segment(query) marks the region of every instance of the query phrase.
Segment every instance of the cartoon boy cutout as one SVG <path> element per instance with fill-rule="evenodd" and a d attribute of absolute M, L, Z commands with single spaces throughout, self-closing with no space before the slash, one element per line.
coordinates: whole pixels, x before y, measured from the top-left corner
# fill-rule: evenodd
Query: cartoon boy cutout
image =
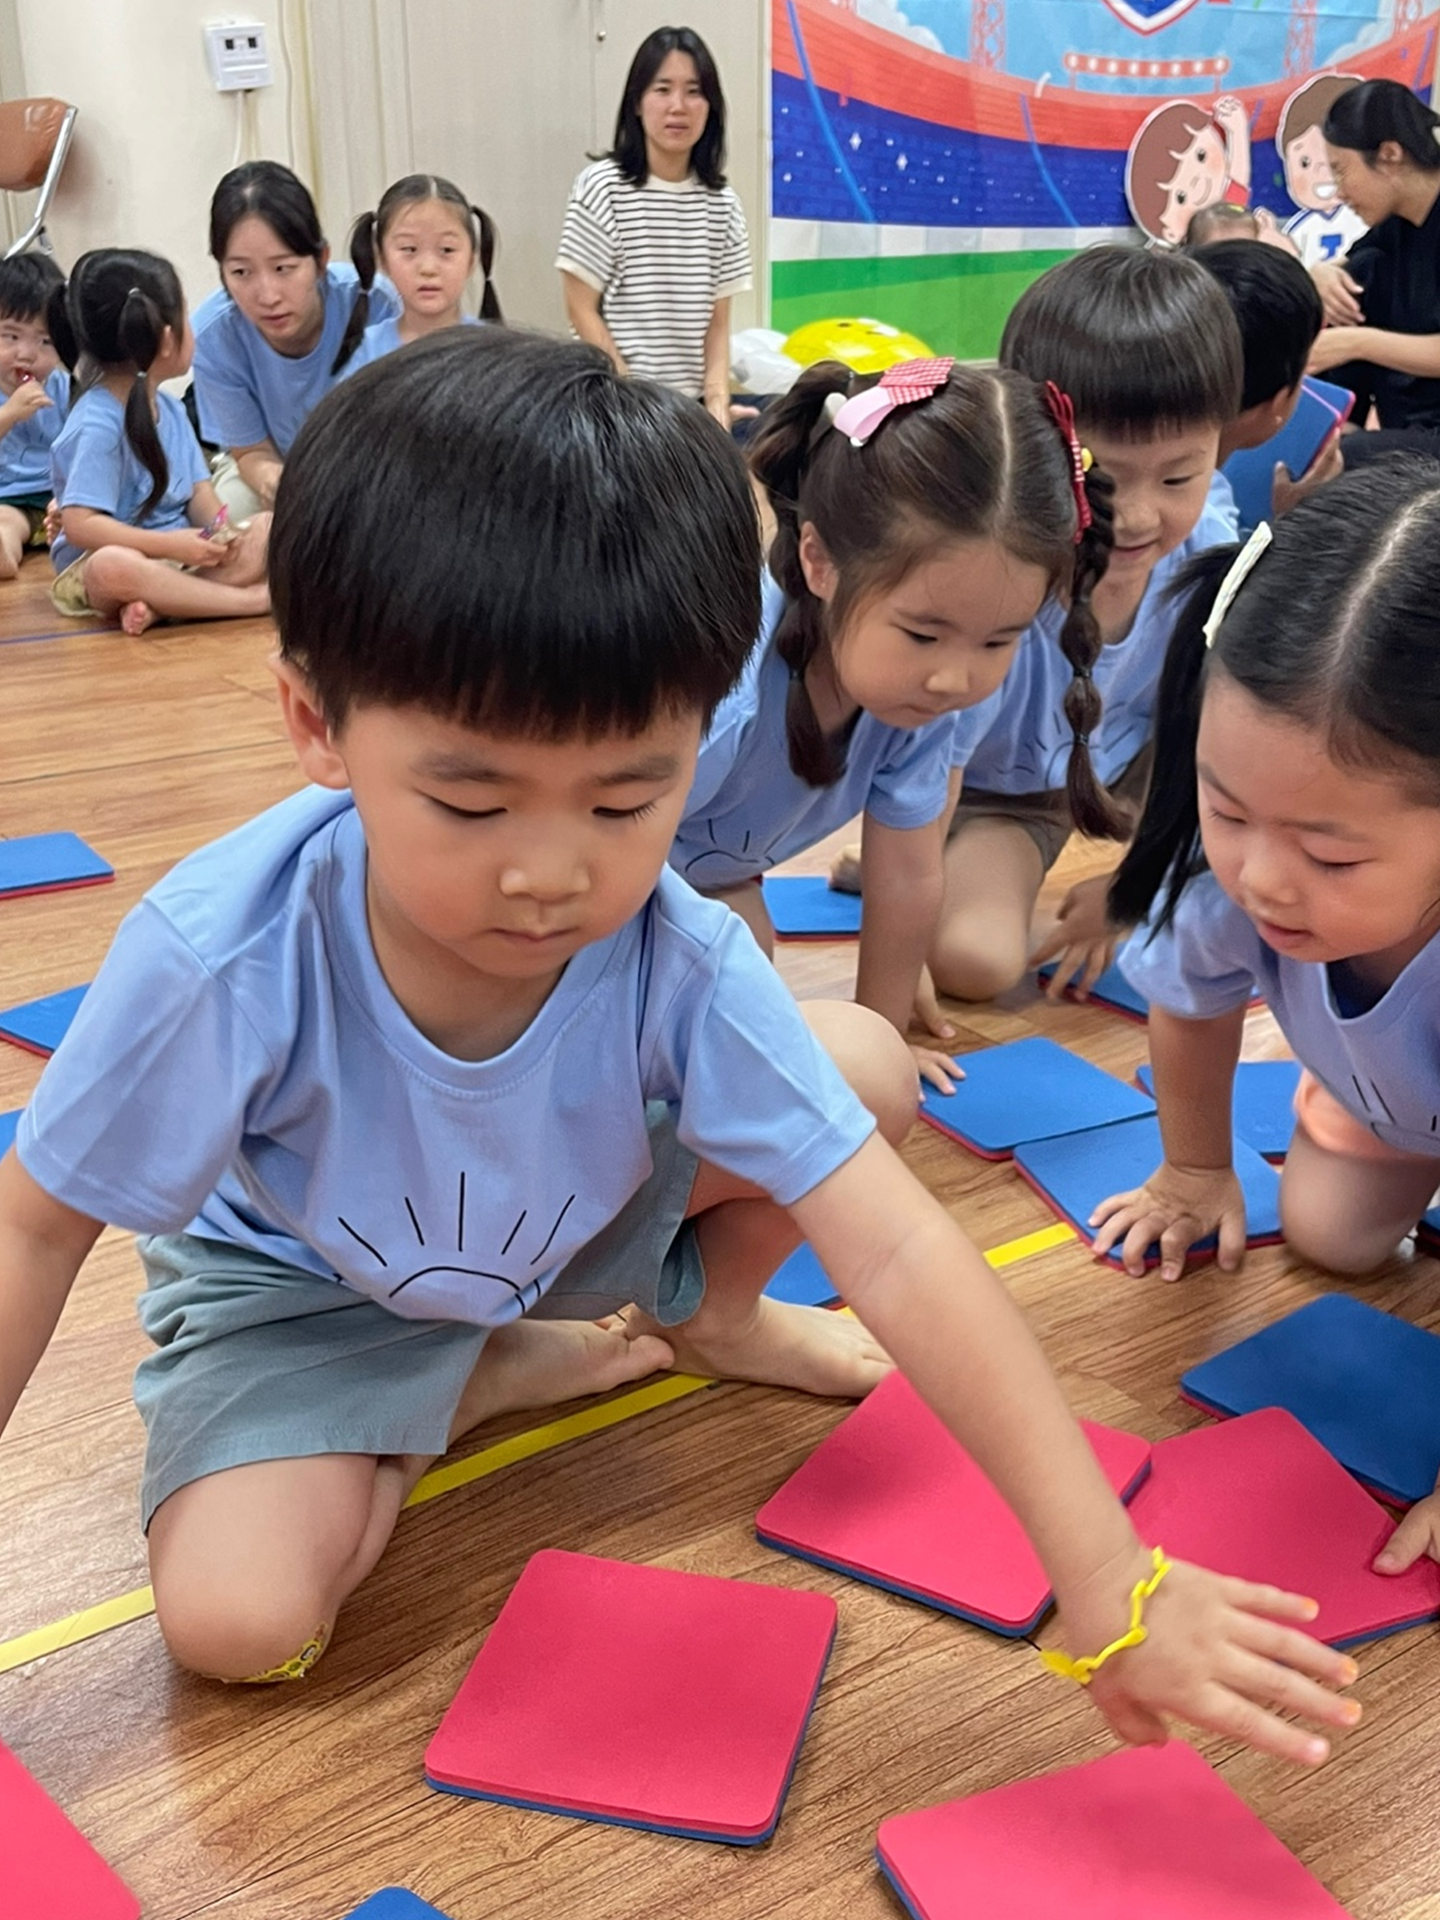
<path fill-rule="evenodd" d="M 1242 207 L 1248 205 L 1251 173 L 1249 127 L 1245 109 L 1238 99 L 1227 95 L 1211 109 L 1187 100 L 1168 102 L 1153 111 L 1140 126 L 1127 155 L 1125 193 L 1136 223 L 1153 240 L 1177 247 L 1184 241 L 1191 217 L 1199 210 L 1223 201 Z"/>
<path fill-rule="evenodd" d="M 1284 232 L 1292 239 L 1306 268 L 1342 259 L 1356 240 L 1367 230 L 1364 221 L 1340 200 L 1322 133 L 1323 124 L 1336 100 L 1360 82 L 1358 76 L 1332 73 L 1312 77 L 1291 96 L 1283 110 L 1276 142 L 1284 167 L 1287 192 L 1301 210 L 1285 223 Z"/>

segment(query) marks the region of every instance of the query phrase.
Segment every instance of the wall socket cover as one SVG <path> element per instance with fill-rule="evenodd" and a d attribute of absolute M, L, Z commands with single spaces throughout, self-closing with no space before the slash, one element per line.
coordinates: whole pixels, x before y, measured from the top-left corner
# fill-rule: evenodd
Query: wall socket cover
<path fill-rule="evenodd" d="M 207 57 L 214 86 L 221 92 L 258 89 L 273 84 L 273 70 L 269 59 L 266 28 L 258 22 L 219 22 L 203 26 Z"/>

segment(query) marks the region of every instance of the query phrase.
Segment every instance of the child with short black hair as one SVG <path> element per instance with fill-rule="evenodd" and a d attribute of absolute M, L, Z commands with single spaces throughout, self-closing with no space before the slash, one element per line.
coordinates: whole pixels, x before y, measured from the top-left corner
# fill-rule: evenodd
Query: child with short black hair
<path fill-rule="evenodd" d="M 47 254 L 27 253 L 0 261 L 0 475 L 0 579 L 14 578 L 26 547 L 44 546 L 45 513 L 51 498 L 50 451 L 68 410 L 69 384 L 49 332 L 47 309 L 52 294 L 64 284 L 61 270 Z"/>
<path fill-rule="evenodd" d="M 1000 362 L 1040 381 L 1053 381 L 1071 397 L 1080 441 L 1114 483 L 1114 546 L 1091 603 L 1102 637 L 1092 676 L 1093 724 L 1081 728 L 1106 799 L 1105 815 L 1084 825 L 1124 840 L 1144 798 L 1156 693 L 1173 619 L 1168 587 L 1188 556 L 1233 536 L 1233 524 L 1208 502 L 1222 431 L 1238 411 L 1244 373 L 1240 337 L 1230 306 L 1215 279 L 1189 256 L 1104 245 L 1077 254 L 1040 277 L 1019 299 L 1001 341 Z M 1077 821 L 1065 792 L 1075 730 L 1067 713 L 1072 674 L 1053 643 L 1067 610 L 1057 596 L 1031 626 L 1000 692 L 956 720 L 955 761 L 965 770 L 946 855 L 946 897 L 930 966 L 937 988 L 965 1000 L 987 999 L 1017 983 L 1028 965 L 1060 956 L 1051 991 L 1058 995 L 1073 978 L 1083 994 L 1109 962 L 1116 935 L 1105 910 L 1106 879 L 1083 880 L 1065 896 L 1054 932 L 1039 940 L 1031 924 L 1040 887 Z"/>
<path fill-rule="evenodd" d="M 161 387 L 189 370 L 194 343 L 178 278 L 167 260 L 141 251 L 102 249 L 81 256 L 67 285 L 56 289 L 48 308 L 51 333 L 72 375 L 72 407 L 50 457 L 60 532 L 51 549 L 56 573 L 51 599 L 62 615 L 118 617 L 124 632 L 136 637 L 162 618 L 193 620 L 263 614 L 270 606 L 265 573 L 268 512 L 236 528 L 228 525 L 184 407 Z"/>
<path fill-rule="evenodd" d="M 1286 427 L 1301 396 L 1303 377 L 1313 345 L 1323 326 L 1323 307 L 1314 282 L 1297 257 L 1277 249 L 1231 239 L 1196 248 L 1194 258 L 1221 283 L 1235 316 L 1242 343 L 1244 377 L 1240 411 L 1221 432 L 1218 463 L 1221 468 L 1233 453 L 1262 446 Z M 1331 436 L 1299 480 L 1292 480 L 1283 463 L 1277 462 L 1273 482 L 1273 511 L 1286 511 L 1314 488 L 1337 476 L 1343 467 L 1337 436 Z M 1217 473 L 1213 498 L 1233 507 L 1235 498 L 1222 471 Z"/>
<path fill-rule="evenodd" d="M 708 715 L 740 674 L 759 619 L 759 542 L 753 498 L 740 455 L 689 400 L 619 375 L 600 351 L 478 327 L 448 332 L 361 372 L 318 406 L 286 462 L 272 546 L 281 704 L 309 788 L 181 864 L 128 918 L 0 1162 L 0 1415 L 8 1415 L 48 1340 L 76 1272 L 107 1218 L 146 1233 L 143 1320 L 158 1345 L 136 1382 L 150 1432 L 144 1495 L 158 1621 L 181 1662 L 224 1679 L 292 1677 L 314 1663 L 341 1606 L 375 1563 L 427 1458 L 495 1411 L 547 1404 L 670 1365 L 844 1397 L 866 1392 L 896 1359 L 1012 1504 L 1046 1564 L 1075 1653 L 1111 1647 L 1155 1573 L 1020 1316 L 978 1252 L 891 1150 L 737 916 L 695 894 L 666 864 Z M 1327 1690 L 1353 1677 L 1349 1661 L 1294 1629 L 1313 1603 L 1176 1563 L 1144 1605 L 1146 1636 L 1098 1670 L 1089 1693 L 1125 1740 L 1163 1740 L 1167 1711 L 1303 1763 L 1323 1759 L 1327 1743 L 1272 1710 L 1342 1727 L 1360 1711 Z M 897 1034 L 867 1010 L 829 1003 L 811 1019 L 896 1135 L 913 1118 L 913 1064 Z M 762 1299 L 764 1281 L 805 1235 L 859 1319 Z"/>

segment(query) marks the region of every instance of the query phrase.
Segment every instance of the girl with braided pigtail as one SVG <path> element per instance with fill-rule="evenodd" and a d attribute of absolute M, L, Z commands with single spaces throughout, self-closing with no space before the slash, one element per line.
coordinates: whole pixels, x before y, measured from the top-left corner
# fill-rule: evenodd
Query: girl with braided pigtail
<path fill-rule="evenodd" d="M 1114 484 L 1107 506 L 1082 541 L 1075 577 L 1040 613 L 998 695 L 955 723 L 955 762 L 965 776 L 945 855 L 945 899 L 930 966 L 938 990 L 964 1000 L 985 1000 L 1017 984 L 1027 966 L 1058 956 L 1053 995 L 1075 982 L 1082 997 L 1109 963 L 1118 931 L 1106 913 L 1107 874 L 1072 886 L 1051 926 L 1034 923 L 1040 885 L 1073 831 L 1125 841 L 1145 796 L 1159 676 L 1175 617 L 1169 589 L 1188 557 L 1231 538 L 1231 526 L 1208 500 L 1222 425 L 1239 409 L 1243 356 L 1234 316 L 1219 284 L 1191 257 L 1100 246 L 1069 259 L 1030 286 L 1011 314 L 1001 345 L 1001 365 L 1058 385 L 1073 403 L 1076 437 Z"/>
<path fill-rule="evenodd" d="M 942 901 L 944 831 L 951 807 L 954 716 L 995 694 L 1027 629 L 1057 586 L 1072 587 L 1079 540 L 1086 586 L 1103 571 L 1106 482 L 1085 474 L 1041 387 L 1018 374 L 929 359 L 892 368 L 876 385 L 831 362 L 809 369 L 767 414 L 750 458 L 777 516 L 762 632 L 740 684 L 716 711 L 670 861 L 693 885 L 734 907 L 769 952 L 773 936 L 758 882 L 764 872 L 862 814 L 866 902 L 855 998 L 906 1033 Z M 958 1071 L 949 1055 L 928 1041 L 914 1047 L 919 1075 L 948 1092 Z M 1083 652 L 1086 594 L 1080 595 L 1069 645 Z M 937 1012 L 928 1023 L 934 1041 L 954 1037 Z"/>

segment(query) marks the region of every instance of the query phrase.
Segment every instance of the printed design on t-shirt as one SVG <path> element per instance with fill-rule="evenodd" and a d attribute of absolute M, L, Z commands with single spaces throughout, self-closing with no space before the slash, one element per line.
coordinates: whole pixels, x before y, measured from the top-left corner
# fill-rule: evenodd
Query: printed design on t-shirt
<path fill-rule="evenodd" d="M 464 1277 L 491 1281 L 509 1288 L 524 1311 L 527 1291 L 534 1287 L 534 1305 L 543 1292 L 539 1276 L 530 1275 L 521 1283 L 500 1272 L 466 1264 L 457 1259 L 432 1260 L 408 1272 L 388 1289 L 387 1297 L 393 1299 L 412 1284 L 425 1279 Z M 404 1262 L 387 1258 L 376 1245 L 345 1218 L 337 1215 L 338 1225 L 388 1273 L 396 1270 Z M 527 1264 L 532 1269 L 544 1260 L 578 1194 L 573 1192 L 563 1203 L 535 1253 L 529 1257 Z M 458 1257 L 466 1252 L 467 1175 L 463 1169 L 459 1175 L 454 1251 Z M 495 1258 L 505 1260 L 529 1218 L 530 1209 L 522 1206 Z M 401 1196 L 418 1245 L 425 1250 L 429 1247 L 424 1226 L 409 1196 Z M 517 1250 L 516 1259 L 524 1259 L 524 1247 Z"/>
<path fill-rule="evenodd" d="M 1357 1098 L 1368 1119 L 1370 1131 L 1388 1144 L 1399 1145 L 1393 1135 L 1405 1136 L 1417 1143 L 1416 1150 L 1422 1153 L 1434 1149 L 1440 1138 L 1440 1114 L 1431 1113 L 1427 1128 L 1411 1125 L 1407 1119 L 1397 1117 L 1375 1080 L 1369 1076 L 1363 1085 L 1359 1076 L 1351 1073 L 1351 1081 Z"/>
<path fill-rule="evenodd" d="M 748 866 L 758 873 L 768 871 L 778 863 L 779 856 L 776 850 L 783 835 L 783 830 L 772 838 L 763 849 L 751 846 L 756 837 L 749 829 L 744 833 L 739 852 L 728 850 L 717 838 L 713 816 L 703 823 L 712 846 L 688 857 L 683 868 L 684 877 L 697 886 L 703 885 L 703 875 L 696 876 L 707 863 L 720 861 L 727 873 L 735 866 Z"/>

